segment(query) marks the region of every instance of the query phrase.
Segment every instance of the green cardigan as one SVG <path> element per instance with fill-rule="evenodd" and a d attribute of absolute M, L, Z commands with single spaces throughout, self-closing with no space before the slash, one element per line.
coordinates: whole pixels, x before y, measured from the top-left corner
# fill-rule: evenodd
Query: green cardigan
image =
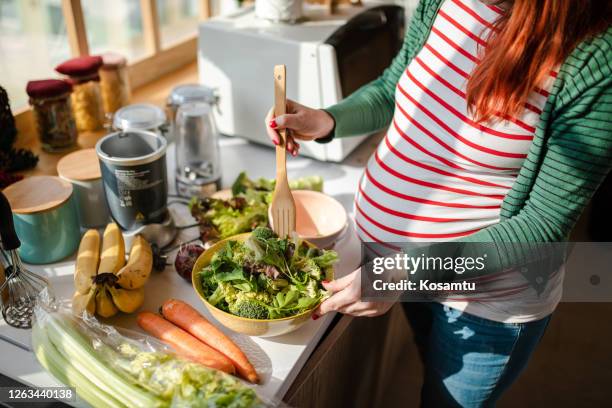
<path fill-rule="evenodd" d="M 496 272 L 527 261 L 513 243 L 565 241 L 583 210 L 612 167 L 612 26 L 605 32 L 578 45 L 561 67 L 540 118 L 530 150 L 517 178 L 502 204 L 500 222 L 461 239 L 462 242 L 485 242 L 497 249 L 495 254 L 488 254 L 487 272 Z M 395 106 L 394 97 L 397 82 L 410 62 L 424 45 L 443 0 L 421 0 L 407 29 L 403 46 L 392 63 L 378 79 L 364 86 L 341 102 L 326 109 L 335 119 L 335 138 L 373 132 L 387 127 L 391 122 Z"/>

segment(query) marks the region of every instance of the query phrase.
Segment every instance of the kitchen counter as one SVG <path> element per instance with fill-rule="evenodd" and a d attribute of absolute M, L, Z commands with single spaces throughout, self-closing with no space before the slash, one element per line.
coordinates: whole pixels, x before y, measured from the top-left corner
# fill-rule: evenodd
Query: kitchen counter
<path fill-rule="evenodd" d="M 266 339 L 244 336 L 233 336 L 244 349 L 262 374 L 265 382 L 257 388 L 261 396 L 282 399 L 335 316 L 329 315 L 315 321 L 310 321 L 297 331 L 279 337 Z M 338 199 L 349 212 L 352 207 L 352 197 L 362 170 L 362 164 L 373 147 L 367 142 L 343 164 L 325 163 L 302 157 L 288 158 L 288 178 L 310 175 L 321 175 L 325 181 L 325 192 Z M 0 373 L 27 384 L 38 386 L 56 385 L 55 380 L 41 368 L 30 351 L 30 331 L 14 329 L 2 321 L 0 325 Z M 223 171 L 222 185 L 229 186 L 241 171 L 246 171 L 252 177 L 274 177 L 274 151 L 271 147 L 255 145 L 240 139 L 223 137 L 221 141 L 221 151 Z M 153 275 L 147 286 L 144 310 L 156 310 L 165 299 L 172 297 L 182 298 L 205 313 L 204 307 L 190 285 L 174 272 L 173 267 L 169 265 L 164 272 Z M 57 296 L 61 298 L 70 298 L 73 291 L 72 277 L 74 266 L 74 256 L 59 263 L 47 265 L 28 265 L 28 269 L 49 277 Z M 355 268 L 359 259 L 359 244 L 350 225 L 334 248 L 340 253 L 341 262 L 337 267 L 337 276 L 342 276 Z M 174 204 L 169 207 L 176 215 L 178 225 L 193 223 L 184 205 Z M 122 315 L 111 318 L 109 322 L 121 327 L 136 328 L 135 315 Z M 169 169 L 173 169 L 174 149 L 172 144 L 167 154 Z M 197 236 L 197 232 L 192 229 L 181 231 L 184 240 Z M 170 192 L 174 191 L 174 176 L 169 172 Z"/>

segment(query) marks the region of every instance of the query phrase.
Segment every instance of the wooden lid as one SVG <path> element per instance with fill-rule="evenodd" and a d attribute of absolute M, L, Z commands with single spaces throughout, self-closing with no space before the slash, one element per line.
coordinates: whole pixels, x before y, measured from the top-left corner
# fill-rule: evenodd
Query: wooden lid
<path fill-rule="evenodd" d="M 73 181 L 87 181 L 101 178 L 101 174 L 99 162 L 95 149 L 91 148 L 92 149 L 84 149 L 73 152 L 60 159 L 57 165 L 57 171 L 60 177 Z"/>
<path fill-rule="evenodd" d="M 68 182 L 53 176 L 31 176 L 11 185 L 2 191 L 9 201 L 13 213 L 20 214 L 31 214 L 51 210 L 61 205 L 69 199 L 73 190 L 72 185 Z"/>

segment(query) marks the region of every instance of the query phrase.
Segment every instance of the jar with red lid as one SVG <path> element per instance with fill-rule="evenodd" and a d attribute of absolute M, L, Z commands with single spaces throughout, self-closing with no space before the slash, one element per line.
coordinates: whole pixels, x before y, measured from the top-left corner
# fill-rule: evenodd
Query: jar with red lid
<path fill-rule="evenodd" d="M 98 71 L 102 64 L 102 58 L 99 56 L 87 56 L 70 59 L 66 61 L 55 68 L 56 71 L 69 77 L 69 81 L 73 84 L 73 91 L 71 95 L 72 106 L 75 118 L 77 129 L 80 131 L 92 131 L 102 129 L 104 122 L 104 118 L 103 105 L 100 88 L 100 79 Z"/>
<path fill-rule="evenodd" d="M 127 70 L 127 62 L 125 57 L 115 53 L 106 53 L 102 55 L 103 64 L 99 71 L 100 79 L 100 84 L 104 109 L 105 113 L 110 116 L 123 107 L 129 104 L 130 93 L 130 89 Z"/>
<path fill-rule="evenodd" d="M 29 102 L 32 107 L 41 143 L 44 150 L 51 152 L 61 151 L 73 147 L 76 143 L 78 137 L 75 121 L 72 110 L 70 96 L 72 92 L 72 87 L 70 83 L 64 80 L 52 79 L 46 80 L 37 80 L 28 82 L 26 89 L 29 98 Z"/>

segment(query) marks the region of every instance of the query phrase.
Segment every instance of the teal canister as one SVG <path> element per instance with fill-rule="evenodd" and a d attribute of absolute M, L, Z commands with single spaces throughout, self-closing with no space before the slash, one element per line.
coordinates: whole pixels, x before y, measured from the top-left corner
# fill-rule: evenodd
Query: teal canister
<path fill-rule="evenodd" d="M 78 247 L 80 238 L 80 231 L 78 217 L 71 184 L 57 177 L 49 176 L 31 176 L 9 186 L 3 192 L 11 205 L 16 233 L 21 241 L 20 256 L 24 262 L 35 264 L 45 264 L 58 261 L 74 253 Z"/>

